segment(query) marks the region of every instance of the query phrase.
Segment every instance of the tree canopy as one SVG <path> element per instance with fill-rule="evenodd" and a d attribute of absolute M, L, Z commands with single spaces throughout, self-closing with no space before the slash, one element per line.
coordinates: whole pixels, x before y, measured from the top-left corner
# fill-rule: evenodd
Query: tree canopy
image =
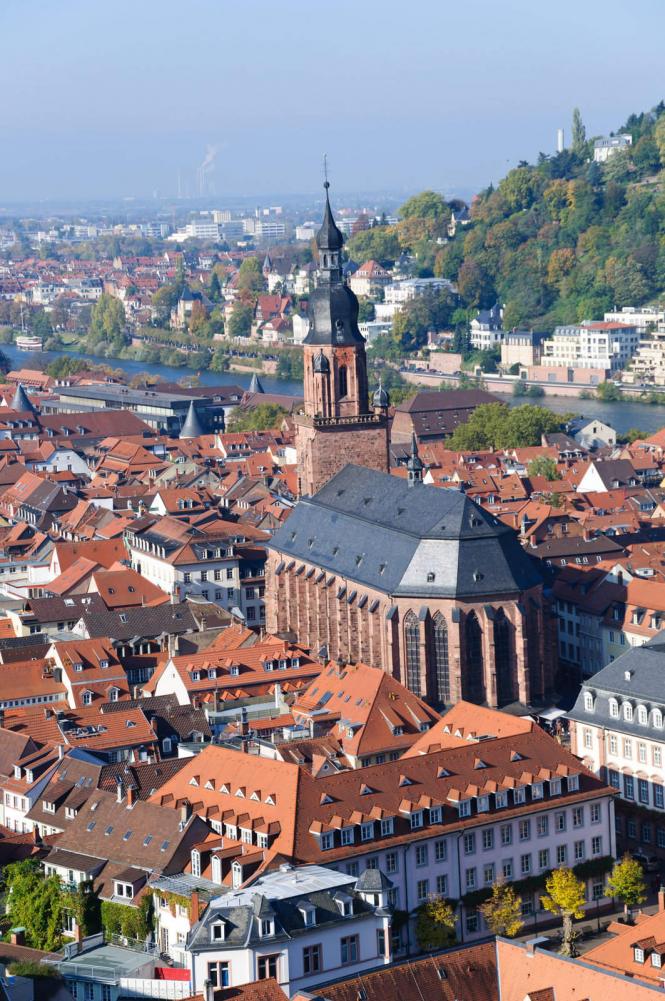
<path fill-rule="evenodd" d="M 104 341 L 109 342 L 123 343 L 125 339 L 125 312 L 122 303 L 116 298 L 104 292 L 93 307 L 88 337 L 92 344 Z"/>
<path fill-rule="evenodd" d="M 540 444 L 542 434 L 557 431 L 560 426 L 560 418 L 547 408 L 526 404 L 511 408 L 507 404 L 499 403 L 482 404 L 475 409 L 466 423 L 457 427 L 448 441 L 448 447 L 453 450 L 470 451 L 535 446 Z"/>
<path fill-rule="evenodd" d="M 608 888 L 611 894 L 622 902 L 627 916 L 629 908 L 635 907 L 645 902 L 647 898 L 644 874 L 641 864 L 636 860 L 625 854 L 622 860 L 616 862 L 608 880 Z"/>
<path fill-rule="evenodd" d="M 575 956 L 575 936 L 573 921 L 584 916 L 585 890 L 584 882 L 578 879 L 574 872 L 570 868 L 562 867 L 551 872 L 546 881 L 546 894 L 540 898 L 544 909 L 562 919 L 563 927 L 561 953 L 570 956 Z"/>
<path fill-rule="evenodd" d="M 286 411 L 276 404 L 262 403 L 255 407 L 243 410 L 236 408 L 230 416 L 227 427 L 230 432 L 251 431 L 263 431 L 278 427 L 282 419 L 286 415 Z"/>
<path fill-rule="evenodd" d="M 519 933 L 524 924 L 521 911 L 522 900 L 511 885 L 501 881 L 493 884 L 491 897 L 479 908 L 492 934 L 508 937 L 513 937 Z"/>
<path fill-rule="evenodd" d="M 451 209 L 438 194 L 427 190 L 407 200 L 400 210 L 398 226 L 377 228 L 415 256 L 420 270 L 429 268 L 457 284 L 463 307 L 486 308 L 498 299 L 504 304 L 504 328 L 526 325 L 548 331 L 558 324 L 601 318 L 605 310 L 628 305 L 640 305 L 665 294 L 665 113 L 662 103 L 649 112 L 631 116 L 619 131 L 632 135 L 632 147 L 612 154 L 604 164 L 589 162 L 592 148 L 579 110 L 574 111 L 571 147 L 553 155 L 541 154 L 535 164 L 523 162 L 508 172 L 496 187 L 487 187 L 471 205 L 471 225 L 459 227 L 451 240 L 444 231 Z M 374 229 L 361 236 L 371 239 Z"/>
<path fill-rule="evenodd" d="M 427 950 L 433 950 L 447 947 L 455 942 L 455 928 L 456 924 L 455 913 L 451 905 L 444 898 L 437 898 L 423 904 L 418 908 L 415 933 L 420 949 Z"/>

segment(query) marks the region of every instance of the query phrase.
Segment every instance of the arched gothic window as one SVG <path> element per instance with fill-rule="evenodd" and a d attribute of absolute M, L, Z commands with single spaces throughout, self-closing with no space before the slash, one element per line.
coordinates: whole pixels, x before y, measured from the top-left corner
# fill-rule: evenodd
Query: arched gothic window
<path fill-rule="evenodd" d="M 406 657 L 406 685 L 410 691 L 419 696 L 421 692 L 420 677 L 420 624 L 417 616 L 413 611 L 409 611 L 404 620 L 404 637 Z"/>
<path fill-rule="evenodd" d="M 339 394 L 342 398 L 347 396 L 348 392 L 348 372 L 346 366 L 341 366 L 339 369 Z"/>
<path fill-rule="evenodd" d="M 514 646 L 513 637 L 513 626 L 507 618 L 502 607 L 495 616 L 493 629 L 494 633 L 494 642 L 495 664 L 498 705 L 504 705 L 515 700 L 518 696 L 515 673 L 515 659 L 513 653 Z"/>
<path fill-rule="evenodd" d="M 435 673 L 435 689 L 434 694 L 437 701 L 444 704 L 450 702 L 450 680 L 449 663 L 448 632 L 445 617 L 438 611 L 434 616 L 432 626 L 432 650 Z"/>
<path fill-rule="evenodd" d="M 484 667 L 482 643 L 482 630 L 476 614 L 473 610 L 466 617 L 464 627 L 465 646 L 463 667 L 462 671 L 463 697 L 469 701 L 480 703 L 485 701 Z"/>

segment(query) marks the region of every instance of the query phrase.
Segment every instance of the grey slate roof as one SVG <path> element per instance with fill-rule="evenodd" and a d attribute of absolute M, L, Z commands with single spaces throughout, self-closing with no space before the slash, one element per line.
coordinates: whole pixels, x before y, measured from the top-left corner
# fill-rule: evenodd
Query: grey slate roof
<path fill-rule="evenodd" d="M 189 407 L 185 421 L 180 432 L 179 437 L 183 439 L 192 438 L 196 438 L 205 433 L 201 422 L 195 407 L 193 399 L 189 405 Z"/>
<path fill-rule="evenodd" d="M 105 609 L 83 607 L 79 615 L 89 637 L 108 637 L 114 640 L 127 640 L 136 637 L 155 637 L 164 634 L 175 635 L 198 629 L 196 623 L 189 607 L 186 603 L 170 604 L 155 606 L 143 606 L 129 607 L 113 611 Z"/>
<path fill-rule="evenodd" d="M 284 556 L 305 562 L 391 595 L 480 598 L 485 595 L 520 592 L 543 582 L 540 569 L 520 545 L 515 533 L 459 491 L 421 485 L 410 486 L 403 479 L 349 464 L 313 497 L 302 497 L 285 525 L 280 528 L 266 545 Z"/>
<path fill-rule="evenodd" d="M 665 629 L 642 646 L 632 647 L 585 682 L 571 711 L 566 715 L 573 720 L 592 725 L 608 725 L 613 729 L 627 734 L 663 740 L 665 734 L 664 730 L 653 726 L 652 709 L 659 708 L 665 718 Z M 625 720 L 622 711 L 619 718 L 610 717 L 608 700 L 614 696 L 619 702 L 630 701 L 635 709 L 639 705 L 644 705 L 648 712 L 648 725 L 638 723 L 636 711 L 631 722 Z M 595 699 L 593 713 L 584 709 L 584 694 L 590 691 Z"/>
<path fill-rule="evenodd" d="M 21 383 L 18 382 L 12 402 L 12 409 L 19 412 L 35 412 L 35 408 L 26 393 Z"/>

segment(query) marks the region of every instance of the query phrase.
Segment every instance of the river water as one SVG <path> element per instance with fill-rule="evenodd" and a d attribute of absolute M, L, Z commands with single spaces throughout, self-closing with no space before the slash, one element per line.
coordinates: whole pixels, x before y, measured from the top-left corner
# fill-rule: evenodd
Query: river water
<path fill-rule="evenodd" d="M 531 400 L 526 398 L 505 398 L 510 406 L 531 403 L 546 407 L 559 414 L 570 412 L 586 417 L 602 419 L 616 429 L 620 435 L 632 428 L 638 428 L 650 434 L 665 426 L 665 407 L 631 402 L 610 403 L 600 401 L 548 396 Z M 174 368 L 160 364 L 149 364 L 137 361 L 117 359 L 102 359 L 89 355 L 70 352 L 43 352 L 38 357 L 42 365 L 62 355 L 84 359 L 94 363 L 101 363 L 124 370 L 130 378 L 142 371 L 161 376 L 165 381 L 173 382 L 189 375 L 198 375 L 202 385 L 238 385 L 247 389 L 253 375 L 249 373 L 197 371 L 189 368 Z M 299 396 L 303 395 L 301 381 L 281 380 L 267 375 L 259 374 L 262 385 L 267 392 Z M 0 346 L 15 368 L 33 367 L 36 356 L 20 351 L 13 344 Z"/>

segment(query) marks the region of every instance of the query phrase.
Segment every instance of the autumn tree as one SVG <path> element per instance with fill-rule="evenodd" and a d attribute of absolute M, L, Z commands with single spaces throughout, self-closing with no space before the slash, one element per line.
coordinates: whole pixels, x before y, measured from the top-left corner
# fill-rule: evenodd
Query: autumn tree
<path fill-rule="evenodd" d="M 624 906 L 624 915 L 627 919 L 630 908 L 638 906 L 646 901 L 647 897 L 643 868 L 637 860 L 626 854 L 621 860 L 615 863 L 608 881 L 608 888 L 612 896 L 620 900 Z"/>
<path fill-rule="evenodd" d="M 420 949 L 431 951 L 453 945 L 456 939 L 456 919 L 453 907 L 444 898 L 436 898 L 423 904 L 418 908 L 415 933 Z"/>
<path fill-rule="evenodd" d="M 521 908 L 522 900 L 512 886 L 503 881 L 498 881 L 493 885 L 491 897 L 480 906 L 480 910 L 492 934 L 511 938 L 517 935 L 524 925 Z"/>
<path fill-rule="evenodd" d="M 167 325 L 170 319 L 171 312 L 178 302 L 179 295 L 179 291 L 176 285 L 167 284 L 162 286 L 156 290 L 151 299 L 151 306 L 155 322 L 161 326 Z"/>
<path fill-rule="evenodd" d="M 563 867 L 551 872 L 546 881 L 546 888 L 547 894 L 541 897 L 541 902 L 545 910 L 562 919 L 562 937 L 561 954 L 572 957 L 576 955 L 575 941 L 576 935 L 573 924 L 574 920 L 584 916 L 585 889 L 583 881 L 579 880 L 571 869 Z"/>

